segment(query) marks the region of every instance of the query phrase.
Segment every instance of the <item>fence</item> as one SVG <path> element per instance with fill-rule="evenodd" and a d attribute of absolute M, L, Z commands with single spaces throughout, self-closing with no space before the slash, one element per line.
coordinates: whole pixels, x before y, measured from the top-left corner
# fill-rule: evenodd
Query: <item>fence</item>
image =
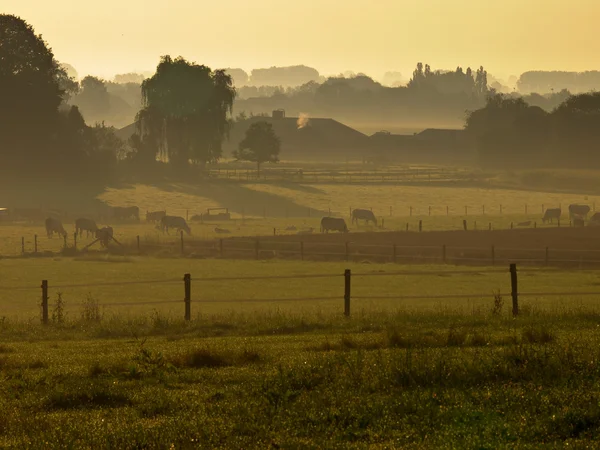
<path fill-rule="evenodd" d="M 451 182 L 466 180 L 473 180 L 479 178 L 471 171 L 454 168 L 422 168 L 387 170 L 339 170 L 317 169 L 283 168 L 279 169 L 264 168 L 259 175 L 255 169 L 213 169 L 208 172 L 210 178 L 222 179 L 242 182 L 247 181 L 284 181 L 304 183 L 342 183 L 346 184 L 357 183 L 391 183 L 432 182 L 436 181 Z"/>
<path fill-rule="evenodd" d="M 548 246 L 536 248 L 520 247 L 485 246 L 435 245 L 400 245 L 392 242 L 377 244 L 373 244 L 335 239 L 331 242 L 326 242 L 315 239 L 306 239 L 285 240 L 284 235 L 277 238 L 232 238 L 207 240 L 193 239 L 184 236 L 183 232 L 174 240 L 160 243 L 152 242 L 145 242 L 138 236 L 122 245 L 117 241 L 121 254 L 135 255 L 150 254 L 158 250 L 166 251 L 174 255 L 188 255 L 232 259 L 286 259 L 306 261 L 368 261 L 384 263 L 432 263 L 474 265 L 493 265 L 514 262 L 527 265 L 585 267 L 600 265 L 600 249 L 580 248 L 566 248 L 573 240 L 585 239 L 584 235 L 570 236 L 561 248 Z M 66 239 L 61 251 L 66 255 L 73 255 L 89 249 L 94 245 L 101 249 L 98 239 L 79 247 L 76 238 L 70 246 Z M 53 256 L 58 253 L 48 250 L 40 252 L 37 234 L 31 243 L 33 252 L 27 252 L 25 237 L 21 239 L 22 255 L 42 255 Z"/>
<path fill-rule="evenodd" d="M 184 319 L 190 322 L 192 315 L 192 304 L 242 302 L 286 302 L 342 300 L 344 315 L 348 317 L 351 315 L 351 300 L 407 300 L 485 298 L 490 297 L 489 293 L 474 293 L 422 295 L 380 295 L 352 296 L 352 280 L 369 277 L 429 276 L 473 274 L 473 271 L 458 270 L 442 271 L 407 271 L 364 273 L 352 273 L 351 269 L 346 269 L 343 274 L 316 274 L 273 276 L 225 277 L 200 278 L 196 279 L 196 283 L 211 282 L 224 282 L 258 280 L 267 282 L 271 280 L 292 279 L 343 278 L 343 296 L 325 296 L 309 297 L 214 300 L 192 300 L 192 279 L 191 274 L 187 273 L 180 279 L 138 281 L 109 283 L 99 283 L 90 285 L 76 284 L 51 286 L 48 279 L 41 282 L 41 295 L 42 324 L 49 324 L 49 292 L 50 288 L 57 290 L 75 287 L 106 286 L 119 286 L 164 283 L 183 283 L 183 300 L 173 300 L 146 302 L 136 302 L 106 303 L 101 306 L 129 306 L 152 305 L 164 303 L 183 303 Z M 503 269 L 489 269 L 479 273 L 487 274 L 494 273 L 508 273 L 507 286 L 510 282 L 510 291 L 504 294 L 499 292 L 494 296 L 510 296 L 512 303 L 512 314 L 516 317 L 519 313 L 519 297 L 564 296 L 570 295 L 583 296 L 600 296 L 600 291 L 573 292 L 523 292 L 519 290 L 518 273 L 522 272 L 526 273 L 546 271 L 543 269 L 528 269 L 517 272 L 517 264 L 509 264 L 509 270 Z"/>

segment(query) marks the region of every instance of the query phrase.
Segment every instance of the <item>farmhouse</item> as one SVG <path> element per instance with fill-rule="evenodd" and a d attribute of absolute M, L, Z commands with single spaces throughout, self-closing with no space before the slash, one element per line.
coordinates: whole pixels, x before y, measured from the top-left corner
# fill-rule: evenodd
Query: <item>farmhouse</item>
<path fill-rule="evenodd" d="M 370 137 L 370 152 L 369 159 L 391 160 L 400 162 L 448 164 L 463 163 L 472 160 L 473 156 L 471 152 L 463 130 L 455 129 L 436 129 L 430 128 L 421 132 L 410 135 L 397 135 L 384 131 L 376 133 Z"/>
<path fill-rule="evenodd" d="M 290 161 L 317 160 L 335 162 L 343 162 L 347 159 L 361 160 L 368 151 L 370 144 L 368 136 L 333 119 L 327 118 L 286 117 L 284 110 L 275 110 L 271 116 L 254 116 L 235 123 L 228 138 L 223 144 L 223 155 L 228 158 L 238 147 L 250 125 L 259 121 L 265 121 L 272 124 L 275 134 L 281 139 L 281 150 L 280 159 Z M 117 136 L 126 141 L 137 131 L 134 123 L 117 131 Z"/>

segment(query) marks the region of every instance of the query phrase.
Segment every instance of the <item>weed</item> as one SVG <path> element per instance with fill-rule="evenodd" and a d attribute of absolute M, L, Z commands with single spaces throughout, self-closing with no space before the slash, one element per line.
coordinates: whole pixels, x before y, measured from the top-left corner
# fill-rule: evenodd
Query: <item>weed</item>
<path fill-rule="evenodd" d="M 499 316 L 502 314 L 504 306 L 504 300 L 499 290 L 498 292 L 494 293 L 494 304 L 492 310 L 492 314 L 495 316 Z"/>
<path fill-rule="evenodd" d="M 65 307 L 65 302 L 61 292 L 58 292 L 56 300 L 53 306 L 51 317 L 52 322 L 56 324 L 63 324 L 66 318 Z"/>
<path fill-rule="evenodd" d="M 85 322 L 100 322 L 102 319 L 102 314 L 100 310 L 99 299 L 94 298 L 89 292 L 81 306 L 81 320 Z"/>

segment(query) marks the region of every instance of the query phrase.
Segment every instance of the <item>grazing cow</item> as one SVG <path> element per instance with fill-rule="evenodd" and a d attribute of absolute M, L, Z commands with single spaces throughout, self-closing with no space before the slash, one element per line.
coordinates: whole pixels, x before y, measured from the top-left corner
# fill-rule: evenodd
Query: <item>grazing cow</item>
<path fill-rule="evenodd" d="M 321 221 L 321 233 L 325 233 L 329 231 L 337 231 L 346 233 L 348 232 L 348 228 L 344 219 L 340 218 L 327 217 L 323 217 Z"/>
<path fill-rule="evenodd" d="M 67 232 L 65 231 L 63 226 L 61 222 L 57 218 L 50 217 L 45 220 L 45 226 L 48 238 L 52 238 L 54 233 L 56 233 L 65 237 L 67 236 Z"/>
<path fill-rule="evenodd" d="M 595 213 L 590 219 L 588 225 L 591 226 L 600 226 L 600 213 Z"/>
<path fill-rule="evenodd" d="M 102 247 L 107 248 L 110 240 L 113 236 L 113 228 L 109 226 L 107 226 L 100 229 L 97 229 L 95 233 L 96 238 L 100 241 Z"/>
<path fill-rule="evenodd" d="M 543 223 L 549 222 L 552 223 L 554 219 L 559 220 L 561 216 L 562 212 L 561 208 L 550 208 L 546 210 L 542 219 Z"/>
<path fill-rule="evenodd" d="M 89 233 L 95 234 L 98 228 L 94 220 L 85 218 L 80 218 L 75 221 L 75 233 L 81 237 L 83 232 L 86 231 L 86 237 L 89 237 Z"/>
<path fill-rule="evenodd" d="M 146 222 L 151 223 L 156 223 L 160 222 L 162 218 L 166 216 L 166 211 L 155 211 L 153 212 L 146 212 Z"/>
<path fill-rule="evenodd" d="M 573 204 L 569 205 L 569 210 L 570 218 L 572 219 L 577 216 L 581 216 L 585 219 L 590 211 L 590 207 L 587 205 L 582 205 Z"/>
<path fill-rule="evenodd" d="M 184 230 L 189 235 L 191 235 L 191 230 L 188 225 L 184 218 L 177 216 L 164 216 L 161 220 L 161 227 L 162 231 L 168 233 L 169 228 L 174 228 L 179 231 L 180 230 Z"/>
<path fill-rule="evenodd" d="M 371 210 L 361 209 L 356 209 L 352 211 L 352 223 L 358 224 L 358 220 L 364 220 L 367 224 L 372 221 L 376 227 L 377 223 L 377 220 L 374 214 Z"/>
<path fill-rule="evenodd" d="M 137 206 L 125 207 L 120 207 L 116 206 L 111 208 L 112 212 L 113 218 L 118 220 L 127 219 L 135 219 L 139 221 L 139 209 Z"/>

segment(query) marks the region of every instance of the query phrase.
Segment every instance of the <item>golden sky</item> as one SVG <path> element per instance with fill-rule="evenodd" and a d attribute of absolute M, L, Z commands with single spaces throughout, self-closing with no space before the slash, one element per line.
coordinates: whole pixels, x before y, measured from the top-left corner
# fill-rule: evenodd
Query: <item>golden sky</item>
<path fill-rule="evenodd" d="M 418 61 L 428 63 L 435 69 L 484 65 L 489 72 L 502 77 L 528 70 L 585 70 L 600 69 L 600 41 L 596 27 L 600 20 L 600 0 L 238 0 L 107 0 L 96 2 L 61 0 L 0 0 L 0 11 L 21 16 L 50 44 L 59 60 L 73 65 L 81 75 L 90 74 L 110 77 L 114 74 L 132 71 L 153 70 L 162 54 L 180 55 L 213 68 L 232 67 L 252 68 L 300 64 L 310 65 L 327 75 L 349 70 L 366 73 L 378 79 L 388 70 L 398 70 L 408 77 Z"/>

